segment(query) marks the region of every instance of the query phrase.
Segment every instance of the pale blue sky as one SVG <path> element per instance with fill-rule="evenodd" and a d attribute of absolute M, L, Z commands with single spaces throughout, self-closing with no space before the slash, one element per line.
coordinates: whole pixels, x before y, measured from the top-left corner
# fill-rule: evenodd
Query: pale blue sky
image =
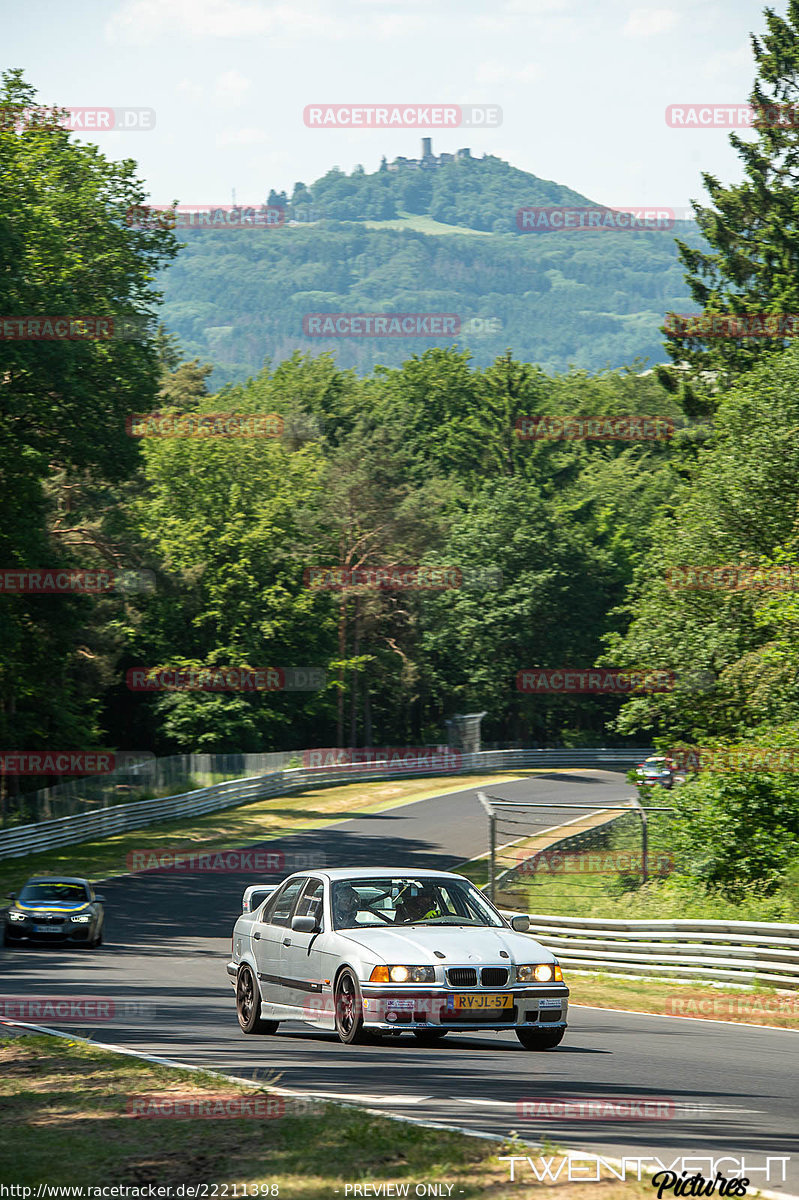
<path fill-rule="evenodd" d="M 665 108 L 674 103 L 737 104 L 747 99 L 754 73 L 748 33 L 763 30 L 762 6 L 737 0 L 601 0 L 600 4 L 561 0 L 70 0 L 29 0 L 26 8 L 4 1 L 2 67 L 22 66 L 44 102 L 76 106 L 142 106 L 156 109 L 156 129 L 147 133 L 103 133 L 95 139 L 109 157 L 135 157 L 154 202 L 229 203 L 234 186 L 240 203 L 262 200 L 268 187 L 291 189 L 297 179 L 309 183 L 331 167 L 377 169 L 382 154 L 416 156 L 424 130 L 307 129 L 302 110 L 310 103 L 488 103 L 502 106 L 504 121 L 497 129 L 432 131 L 435 152 L 469 145 L 474 155 L 493 153 L 517 166 L 611 205 L 686 206 L 692 197 L 703 198 L 699 172 L 706 169 L 727 183 L 740 179 L 740 166 L 723 129 L 683 130 L 666 127 Z"/>

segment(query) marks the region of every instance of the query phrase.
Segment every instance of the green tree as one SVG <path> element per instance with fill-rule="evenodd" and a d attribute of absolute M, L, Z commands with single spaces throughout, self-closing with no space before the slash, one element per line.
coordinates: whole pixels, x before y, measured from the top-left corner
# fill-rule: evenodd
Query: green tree
<path fill-rule="evenodd" d="M 796 313 L 799 309 L 799 205 L 797 201 L 799 146 L 797 115 L 799 108 L 799 0 L 789 0 L 785 18 L 765 8 L 766 33 L 762 37 L 750 36 L 757 72 L 749 100 L 758 115 L 755 140 L 750 141 L 730 133 L 730 142 L 740 156 L 745 178 L 741 184 L 725 186 L 708 172 L 701 175 L 713 207 L 693 202 L 697 222 L 710 250 L 677 242 L 692 296 L 705 314 L 729 314 Z M 667 333 L 667 349 L 675 363 L 688 363 L 694 375 L 712 371 L 720 383 L 729 383 L 737 373 L 747 369 L 764 356 L 780 352 L 786 343 L 776 337 L 685 337 Z"/>

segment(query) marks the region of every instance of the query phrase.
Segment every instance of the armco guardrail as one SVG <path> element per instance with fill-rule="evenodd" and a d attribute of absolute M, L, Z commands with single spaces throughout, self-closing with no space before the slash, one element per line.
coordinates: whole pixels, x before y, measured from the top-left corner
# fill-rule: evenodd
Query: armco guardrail
<path fill-rule="evenodd" d="M 398 770 L 386 763 L 361 764 L 292 768 L 253 778 L 228 781 L 181 795 L 122 804 L 0 831 L 0 860 L 148 827 L 161 822 L 223 809 L 259 799 L 288 794 L 315 784 L 329 784 L 442 774 L 457 774 L 554 766 L 595 767 L 618 770 L 634 765 L 649 751 L 603 749 L 581 750 L 539 750 L 522 749 L 459 755 L 456 767 L 449 762 L 437 770 L 427 763 Z"/>
<path fill-rule="evenodd" d="M 747 984 L 757 983 L 786 988 L 799 988 L 799 924 L 790 924 L 711 920 L 644 920 L 616 921 L 603 918 L 576 918 L 530 915 L 530 934 L 554 953 L 564 967 L 585 971 L 596 970 L 620 974 L 683 977 Z"/>

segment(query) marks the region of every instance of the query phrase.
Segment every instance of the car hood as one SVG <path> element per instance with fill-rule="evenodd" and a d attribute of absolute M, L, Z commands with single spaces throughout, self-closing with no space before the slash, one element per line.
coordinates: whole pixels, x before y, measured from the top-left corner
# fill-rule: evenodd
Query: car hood
<path fill-rule="evenodd" d="M 42 915 L 48 913 L 56 914 L 75 913 L 88 909 L 91 905 L 89 901 L 73 902 L 65 902 L 55 901 L 30 903 L 17 901 L 10 907 L 35 915 Z"/>
<path fill-rule="evenodd" d="M 495 965 L 507 962 L 555 962 L 555 956 L 532 938 L 509 929 L 419 925 L 389 929 L 376 927 L 367 929 L 339 931 L 339 936 L 355 943 L 388 964 L 407 963 L 414 965 L 464 965 L 490 963 Z M 510 956 L 509 960 L 499 954 L 503 949 Z M 440 958 L 435 951 L 443 953 L 445 958 Z"/>

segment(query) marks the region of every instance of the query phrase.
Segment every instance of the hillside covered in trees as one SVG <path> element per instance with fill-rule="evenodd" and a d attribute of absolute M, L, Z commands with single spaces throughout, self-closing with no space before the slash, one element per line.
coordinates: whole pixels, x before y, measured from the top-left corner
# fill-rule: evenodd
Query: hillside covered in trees
<path fill-rule="evenodd" d="M 296 183 L 291 196 L 271 190 L 267 202 L 284 210 L 283 226 L 252 230 L 180 230 L 182 250 L 162 279 L 165 324 L 179 336 L 187 354 L 214 362 L 213 386 L 242 380 L 261 368 L 265 359 L 280 360 L 295 352 L 333 351 L 339 364 L 366 373 L 379 364 L 395 366 L 433 346 L 467 349 L 482 368 L 509 347 L 520 360 L 535 362 L 547 371 L 616 368 L 638 360 L 663 361 L 661 329 L 666 311 L 694 311 L 677 255 L 674 232 L 698 248 L 703 243 L 693 222 L 677 222 L 673 230 L 521 232 L 516 214 L 526 206 L 591 206 L 593 202 L 570 189 L 516 169 L 490 155 L 422 168 L 400 163 L 368 175 L 360 168 L 348 175 L 335 168 L 313 184 Z M 310 313 L 449 313 L 461 318 L 456 337 L 310 337 L 303 322 Z"/>

